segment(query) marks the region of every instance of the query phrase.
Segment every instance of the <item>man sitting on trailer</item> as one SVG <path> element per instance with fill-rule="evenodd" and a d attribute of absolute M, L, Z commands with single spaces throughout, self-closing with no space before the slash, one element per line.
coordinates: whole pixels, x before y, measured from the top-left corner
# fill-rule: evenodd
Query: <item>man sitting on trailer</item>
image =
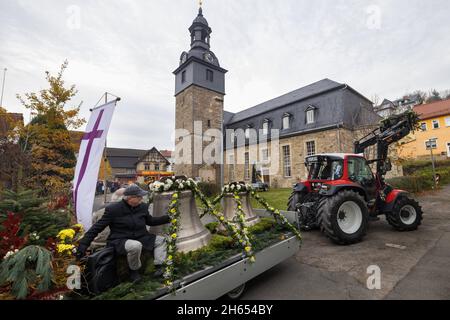
<path fill-rule="evenodd" d="M 81 240 L 77 252 L 77 259 L 84 257 L 91 243 L 106 227 L 110 227 L 111 232 L 107 242 L 107 247 L 114 247 L 116 254 L 121 255 L 126 255 L 130 272 L 130 278 L 134 283 L 142 280 L 139 271 L 142 268 L 141 257 L 142 250 L 154 252 L 154 263 L 157 268 L 154 276 L 160 276 L 163 272 L 162 266 L 166 258 L 166 245 L 165 238 L 151 234 L 147 231 L 147 225 L 152 226 L 156 226 L 166 224 L 170 222 L 169 216 L 155 217 L 149 214 L 148 205 L 142 203 L 143 198 L 148 193 L 136 185 L 131 185 L 125 190 L 123 199 L 120 202 L 111 204 L 106 207 L 104 216 L 90 228 Z"/>

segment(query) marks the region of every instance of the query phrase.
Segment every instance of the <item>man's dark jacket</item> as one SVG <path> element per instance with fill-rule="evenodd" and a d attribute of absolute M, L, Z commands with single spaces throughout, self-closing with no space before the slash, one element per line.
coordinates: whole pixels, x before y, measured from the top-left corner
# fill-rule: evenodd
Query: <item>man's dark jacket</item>
<path fill-rule="evenodd" d="M 142 243 L 144 250 L 152 251 L 154 248 L 156 236 L 148 232 L 146 226 L 156 226 L 166 224 L 170 222 L 169 216 L 153 217 L 149 213 L 147 204 L 141 204 L 133 209 L 124 199 L 122 201 L 108 205 L 105 210 L 103 217 L 88 230 L 80 242 L 81 245 L 87 248 L 100 232 L 109 226 L 111 231 L 107 241 L 107 246 L 111 246 L 115 248 L 116 252 L 121 255 L 126 254 L 125 247 L 126 240 L 136 240 Z"/>

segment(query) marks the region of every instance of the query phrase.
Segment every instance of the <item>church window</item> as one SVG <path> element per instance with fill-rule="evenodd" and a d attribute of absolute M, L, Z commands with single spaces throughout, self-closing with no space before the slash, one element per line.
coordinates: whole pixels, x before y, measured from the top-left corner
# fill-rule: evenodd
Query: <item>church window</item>
<path fill-rule="evenodd" d="M 186 82 L 186 71 L 183 71 L 182 74 L 182 80 L 181 78 L 182 83 Z"/>
<path fill-rule="evenodd" d="M 290 147 L 288 144 L 287 146 L 283 146 L 283 160 L 284 176 L 286 177 L 290 177 L 292 176 L 291 167 L 291 162 Z"/>
<path fill-rule="evenodd" d="M 290 129 L 290 125 L 291 115 L 289 114 L 285 114 L 283 117 L 283 124 L 282 129 L 285 130 Z"/>
<path fill-rule="evenodd" d="M 207 120 L 207 127 L 210 128 L 211 128 L 211 120 Z"/>
<path fill-rule="evenodd" d="M 214 79 L 212 78 L 214 77 L 213 72 L 212 70 L 207 69 L 206 72 L 206 77 L 207 81 L 213 82 Z"/>
<path fill-rule="evenodd" d="M 247 151 L 245 154 L 244 175 L 244 180 L 250 180 L 250 167 L 249 158 L 249 154 Z"/>
<path fill-rule="evenodd" d="M 234 182 L 235 180 L 235 168 L 234 159 L 234 155 L 230 155 L 229 158 L 229 182 Z"/>
<path fill-rule="evenodd" d="M 262 149 L 261 151 L 262 161 L 264 162 L 268 162 L 269 160 L 269 150 L 267 149 Z"/>

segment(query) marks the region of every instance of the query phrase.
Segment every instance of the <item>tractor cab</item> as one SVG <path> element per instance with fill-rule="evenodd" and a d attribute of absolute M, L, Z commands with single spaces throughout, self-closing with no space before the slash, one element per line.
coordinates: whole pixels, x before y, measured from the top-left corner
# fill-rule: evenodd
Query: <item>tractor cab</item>
<path fill-rule="evenodd" d="M 326 155 L 317 155 L 306 158 L 305 162 L 308 172 L 308 181 L 321 182 L 334 181 L 342 179 L 344 171 L 344 163 L 345 155 L 330 154 Z"/>
<path fill-rule="evenodd" d="M 369 165 L 363 155 L 351 154 L 323 154 L 307 157 L 305 162 L 308 172 L 308 180 L 304 183 L 311 188 L 307 191 L 312 192 L 327 191 L 333 187 L 345 184 L 346 185 L 351 184 L 360 185 L 365 191 L 367 196 L 372 199 L 376 197 L 376 181 Z"/>

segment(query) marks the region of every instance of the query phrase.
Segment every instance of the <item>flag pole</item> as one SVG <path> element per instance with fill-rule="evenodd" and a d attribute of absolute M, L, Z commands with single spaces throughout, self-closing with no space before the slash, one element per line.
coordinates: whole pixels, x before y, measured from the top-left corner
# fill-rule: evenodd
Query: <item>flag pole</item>
<path fill-rule="evenodd" d="M 107 172 L 106 168 L 107 164 L 107 153 L 106 155 L 107 149 L 107 137 L 105 138 L 104 157 L 104 202 L 106 206 L 107 200 L 107 178 L 106 176 Z M 109 103 L 108 102 L 108 92 L 105 92 L 105 104 Z"/>

